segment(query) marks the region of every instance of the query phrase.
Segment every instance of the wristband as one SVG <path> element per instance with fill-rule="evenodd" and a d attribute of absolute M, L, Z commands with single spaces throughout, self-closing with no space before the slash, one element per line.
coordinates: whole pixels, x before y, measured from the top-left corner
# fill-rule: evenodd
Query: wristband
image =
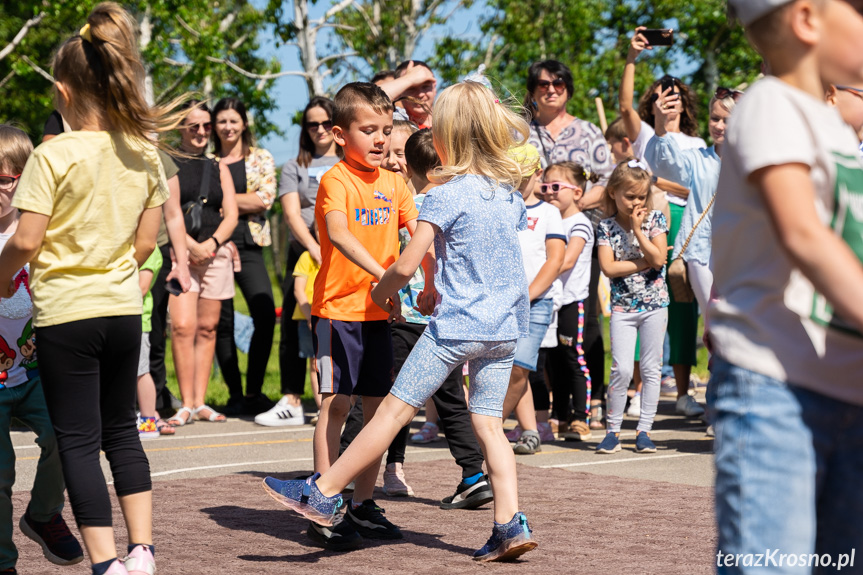
<path fill-rule="evenodd" d="M 216 249 L 218 250 L 221 246 L 222 245 L 217 238 L 214 235 L 209 238 L 210 239 L 211 239 L 215 242 L 217 247 Z"/>
<path fill-rule="evenodd" d="M 653 185 L 657 185 L 658 183 L 658 177 L 654 175 L 652 176 L 651 177 L 651 181 Z"/>

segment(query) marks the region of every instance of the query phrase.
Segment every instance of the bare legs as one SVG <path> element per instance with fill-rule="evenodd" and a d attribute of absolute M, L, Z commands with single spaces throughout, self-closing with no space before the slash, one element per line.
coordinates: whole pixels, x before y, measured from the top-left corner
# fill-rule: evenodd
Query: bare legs
<path fill-rule="evenodd" d="M 208 384 L 215 351 L 216 328 L 218 324 L 222 301 L 200 298 L 196 292 L 188 292 L 179 296 L 170 295 L 169 305 L 172 324 L 172 349 L 178 381 L 184 407 L 192 409 L 204 404 Z"/>

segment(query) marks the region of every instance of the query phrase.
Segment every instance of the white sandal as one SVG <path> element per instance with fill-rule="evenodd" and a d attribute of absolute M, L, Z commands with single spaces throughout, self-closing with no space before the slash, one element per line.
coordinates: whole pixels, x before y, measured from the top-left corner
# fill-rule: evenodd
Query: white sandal
<path fill-rule="evenodd" d="M 192 409 L 184 406 L 177 410 L 175 414 L 167 420 L 167 423 L 173 427 L 181 427 L 187 424 L 190 424 L 194 422 L 194 416 L 196 412 Z M 188 414 L 185 420 L 180 416 L 184 413 Z"/>
<path fill-rule="evenodd" d="M 224 414 L 218 412 L 214 409 L 203 403 L 202 405 L 192 410 L 192 414 L 194 415 L 195 419 L 201 421 L 218 422 L 222 423 L 228 421 Z M 206 418 L 199 413 L 204 410 L 210 410 L 210 415 Z M 225 419 L 219 419 L 220 417 Z"/>

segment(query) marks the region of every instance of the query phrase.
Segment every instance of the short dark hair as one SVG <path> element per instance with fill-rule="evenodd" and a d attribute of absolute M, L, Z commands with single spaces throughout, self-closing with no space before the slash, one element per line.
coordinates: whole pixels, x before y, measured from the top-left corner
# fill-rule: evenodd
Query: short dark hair
<path fill-rule="evenodd" d="M 553 77 L 558 77 L 564 81 L 568 96 L 567 99 L 571 98 L 574 93 L 574 83 L 571 70 L 564 64 L 555 60 L 546 60 L 533 63 L 528 70 L 527 85 L 527 92 L 524 103 L 524 107 L 528 112 L 530 121 L 536 111 L 533 105 L 533 93 L 537 89 L 542 71 L 545 71 Z"/>
<path fill-rule="evenodd" d="M 394 72 L 396 78 L 401 77 L 405 72 L 410 64 L 413 63 L 414 66 L 421 66 L 433 72 L 430 67 L 426 62 L 418 60 L 407 60 L 400 63 L 396 68 Z"/>
<path fill-rule="evenodd" d="M 433 145 L 433 137 L 431 129 L 426 128 L 416 132 L 409 137 L 405 145 L 405 153 L 406 163 L 412 172 L 425 178 L 428 172 L 441 165 L 440 159 Z"/>
<path fill-rule="evenodd" d="M 617 117 L 608 127 L 604 135 L 607 142 L 613 140 L 622 141 L 628 137 L 623 121 L 623 117 Z"/>
<path fill-rule="evenodd" d="M 358 109 L 365 106 L 380 114 L 392 113 L 394 109 L 393 103 L 384 91 L 374 84 L 365 82 L 354 82 L 346 85 L 339 90 L 333 101 L 333 114 L 332 118 L 334 126 L 338 126 L 344 129 L 348 129 L 355 118 Z"/>
<path fill-rule="evenodd" d="M 216 103 L 211 115 L 213 122 L 217 122 L 219 113 L 225 110 L 234 110 L 239 114 L 245 127 L 242 136 L 243 152 L 244 156 L 248 156 L 250 148 L 254 145 L 254 139 L 249 124 L 246 108 L 242 101 L 236 98 L 223 98 Z M 221 152 L 221 142 L 215 129 L 211 132 L 214 145 L 214 153 L 218 156 Z"/>
<path fill-rule="evenodd" d="M 393 70 L 383 70 L 374 74 L 370 81 L 371 83 L 376 84 L 381 81 L 384 80 L 392 79 L 396 77 L 396 72 Z"/>

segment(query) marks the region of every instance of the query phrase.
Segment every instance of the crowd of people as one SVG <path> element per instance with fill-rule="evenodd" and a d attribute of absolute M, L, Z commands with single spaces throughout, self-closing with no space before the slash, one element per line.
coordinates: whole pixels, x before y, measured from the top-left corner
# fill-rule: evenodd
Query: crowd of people
<path fill-rule="evenodd" d="M 264 479 L 267 494 L 309 520 L 308 538 L 326 550 L 355 550 L 364 538 L 394 540 L 404 537 L 372 497 L 385 452 L 384 493 L 413 497 L 405 464 L 406 441 L 433 442 L 442 430 L 463 477 L 441 509 L 472 509 L 494 502 L 492 537 L 472 555 L 478 561 L 511 560 L 539 546 L 518 498 L 514 455 L 535 454 L 549 440 L 587 441 L 599 432 L 596 454 L 618 453 L 625 414 L 636 420 L 635 452 L 656 453 L 651 433 L 661 394 L 672 396 L 679 416 L 702 419 L 716 438 L 716 502 L 719 555 L 738 557 L 776 547 L 800 556 L 848 553 L 862 542 L 859 529 L 863 396 L 853 374 L 863 372 L 861 231 L 863 88 L 863 4 L 841 0 L 730 0 L 730 7 L 763 57 L 766 77 L 747 90 L 719 86 L 708 105 L 705 143 L 693 89 L 674 76 L 659 77 L 635 102 L 635 73 L 641 53 L 654 49 L 641 26 L 632 35 L 619 90 L 619 117 L 604 130 L 566 111 L 574 90 L 573 72 L 562 62 L 544 59 L 528 68 L 524 103 L 517 110 L 501 101 L 481 69 L 440 93 L 430 66 L 415 60 L 309 101 L 302 114 L 298 156 L 277 173 L 273 156 L 255 143 L 243 101 L 226 97 L 215 104 L 187 99 L 156 109 L 145 102 L 133 19 L 116 3 L 99 4 L 80 31 L 59 48 L 54 63 L 56 106 L 38 148 L 16 127 L 0 125 L 0 409 L 4 459 L 0 471 L 0 573 L 17 573 L 11 509 L 14 457 L 8 430 L 13 416 L 35 431 L 41 451 L 33 492 L 19 528 L 57 565 L 83 561 L 83 549 L 61 517 L 65 489 L 95 575 L 154 574 L 151 473 L 140 439 L 170 434 L 193 421 L 221 422 L 242 414 L 265 426 L 303 426 L 307 373 L 315 400 L 314 475 L 295 480 Z M 261 391 L 276 327 L 276 306 L 262 250 L 272 243 L 266 214 L 278 198 L 290 233 L 280 328 L 281 398 L 275 403 Z M 244 294 L 253 324 L 244 389 L 235 340 L 234 285 Z M 124 560 L 117 557 L 108 490 L 100 466 L 100 450 L 107 456 L 130 540 Z M 696 362 L 699 312 L 712 361 L 707 410 L 697 402 L 691 371 Z M 598 293 L 602 276 L 609 281 L 612 366 L 607 379 Z M 215 358 L 231 395 L 223 413 L 204 403 Z M 181 402 L 172 416 L 165 366 L 167 320 Z M 171 129 L 180 137 L 176 150 L 153 136 Z M 718 562 L 718 573 L 745 573 L 739 562 Z M 409 426 L 423 408 L 426 421 L 413 437 Z M 502 422 L 513 414 L 519 425 L 506 434 Z"/>

